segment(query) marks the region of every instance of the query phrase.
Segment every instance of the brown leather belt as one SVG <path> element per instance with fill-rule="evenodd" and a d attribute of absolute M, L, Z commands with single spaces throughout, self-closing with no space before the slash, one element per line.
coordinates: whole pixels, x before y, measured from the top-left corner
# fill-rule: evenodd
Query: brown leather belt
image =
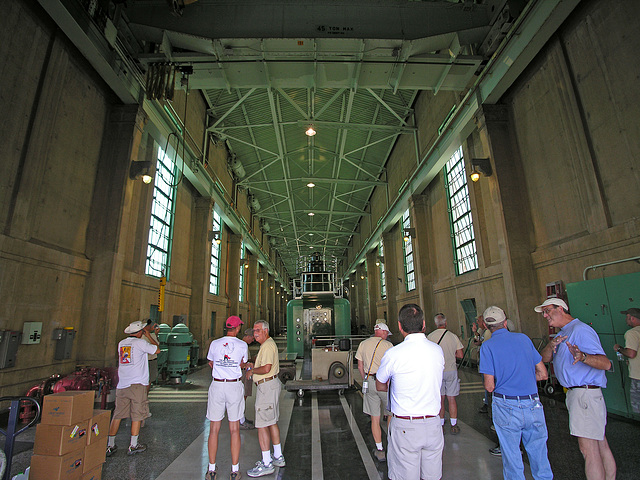
<path fill-rule="evenodd" d="M 436 416 L 434 415 L 412 416 L 402 416 L 394 414 L 391 414 L 396 418 L 408 420 L 417 420 L 422 419 L 433 418 Z"/>
<path fill-rule="evenodd" d="M 241 380 L 241 378 L 233 379 L 223 379 L 213 378 L 214 381 L 219 382 L 236 382 Z"/>
<path fill-rule="evenodd" d="M 600 386 L 592 385 L 583 385 L 581 386 L 577 386 L 567 387 L 569 390 L 574 389 L 597 389 L 601 388 Z"/>
<path fill-rule="evenodd" d="M 258 385 L 268 381 L 275 379 L 278 376 L 276 375 L 273 376 L 259 380 L 254 384 Z"/>

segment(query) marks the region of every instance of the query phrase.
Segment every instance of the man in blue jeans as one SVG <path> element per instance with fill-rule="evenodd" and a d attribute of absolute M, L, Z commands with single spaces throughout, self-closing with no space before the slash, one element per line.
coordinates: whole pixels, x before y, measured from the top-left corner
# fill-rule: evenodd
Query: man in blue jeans
<path fill-rule="evenodd" d="M 503 475 L 506 480 L 524 480 L 524 466 L 519 446 L 521 439 L 528 456 L 532 474 L 535 480 L 551 480 L 553 476 L 547 454 L 547 431 L 543 409 L 537 393 L 537 380 L 545 380 L 548 375 L 541 356 L 537 351 L 528 337 L 521 333 L 509 332 L 506 327 L 506 316 L 503 310 L 495 306 L 491 306 L 484 311 L 484 320 L 492 335 L 490 339 L 484 342 L 480 351 L 480 371 L 483 375 L 485 389 L 493 394 L 492 410 L 494 423 L 502 451 Z"/>

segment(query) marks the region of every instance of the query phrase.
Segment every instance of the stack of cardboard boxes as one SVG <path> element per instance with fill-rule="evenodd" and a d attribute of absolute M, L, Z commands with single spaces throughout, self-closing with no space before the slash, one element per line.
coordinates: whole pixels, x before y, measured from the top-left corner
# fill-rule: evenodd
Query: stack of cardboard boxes
<path fill-rule="evenodd" d="M 34 480 L 100 480 L 106 452 L 110 419 L 110 410 L 94 410 L 94 391 L 70 391 L 44 396 L 41 422 L 37 427 L 29 479 Z"/>

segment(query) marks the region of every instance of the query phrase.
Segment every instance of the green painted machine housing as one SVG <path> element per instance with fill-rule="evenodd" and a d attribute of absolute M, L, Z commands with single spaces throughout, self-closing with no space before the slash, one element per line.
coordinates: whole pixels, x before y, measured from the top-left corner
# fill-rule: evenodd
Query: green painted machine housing
<path fill-rule="evenodd" d="M 304 311 L 310 309 L 314 309 L 321 304 L 325 308 L 330 308 L 332 312 L 332 321 L 333 333 L 337 336 L 347 336 L 351 334 L 350 302 L 343 298 L 336 298 L 324 296 L 311 296 L 300 299 L 295 299 L 288 302 L 287 307 L 287 353 L 296 353 L 298 357 L 304 357 L 305 353 L 305 343 L 309 349 L 310 339 L 309 334 L 305 332 L 304 323 Z"/>

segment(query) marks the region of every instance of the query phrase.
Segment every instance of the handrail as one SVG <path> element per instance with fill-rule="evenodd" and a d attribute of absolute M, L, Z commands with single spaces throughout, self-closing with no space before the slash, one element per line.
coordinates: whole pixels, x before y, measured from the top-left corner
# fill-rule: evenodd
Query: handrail
<path fill-rule="evenodd" d="M 6 431 L 0 428 L 0 432 L 5 436 L 5 444 L 4 451 L 6 458 L 6 468 L 1 480 L 6 480 L 10 477 L 14 443 L 15 437 L 36 423 L 40 418 L 41 408 L 39 403 L 35 398 L 29 397 L 1 397 L 0 402 L 11 401 L 9 419 Z M 29 424 L 19 430 L 15 430 L 19 419 L 20 403 L 26 401 L 35 403 L 37 411 L 36 414 Z"/>
<path fill-rule="evenodd" d="M 632 257 L 624 259 L 593 265 L 586 267 L 583 272 L 583 280 L 586 281 L 587 279 L 587 274 L 589 270 L 594 270 L 597 268 L 610 265 L 621 263 L 629 261 L 640 261 L 640 256 L 635 256 L 637 257 Z"/>

